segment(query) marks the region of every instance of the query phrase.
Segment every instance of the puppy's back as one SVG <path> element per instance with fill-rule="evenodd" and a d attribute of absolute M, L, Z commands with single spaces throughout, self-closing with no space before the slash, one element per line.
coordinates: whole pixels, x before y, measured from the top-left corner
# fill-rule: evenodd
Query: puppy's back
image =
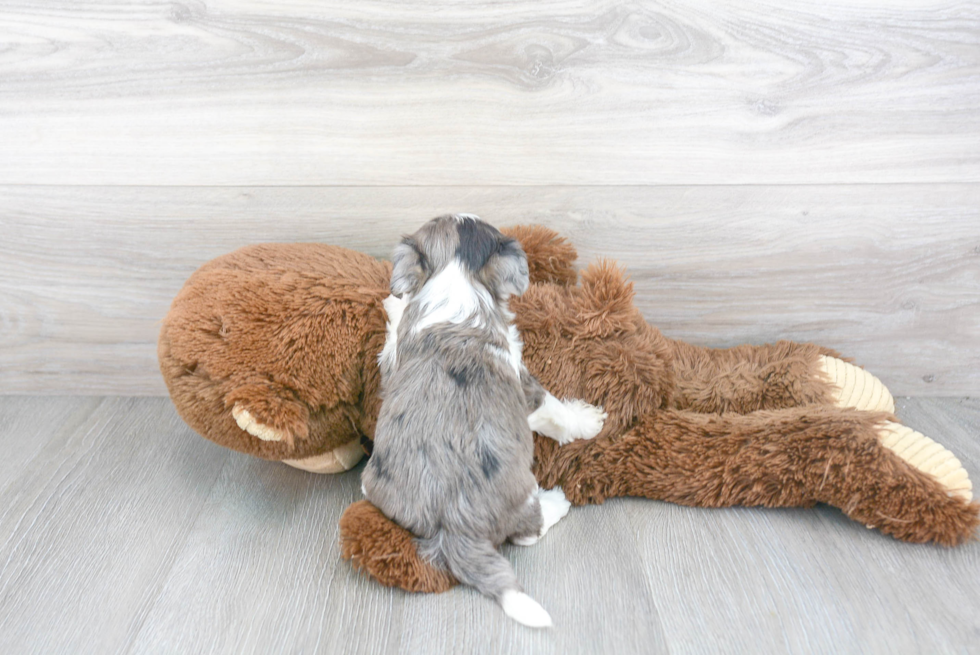
<path fill-rule="evenodd" d="M 508 537 L 505 514 L 526 500 L 536 485 L 531 469 L 534 443 L 527 423 L 523 392 L 512 367 L 488 347 L 476 330 L 447 330 L 435 327 L 414 339 L 410 337 L 401 342 L 398 367 L 385 382 L 385 396 L 377 426 L 374 453 L 365 471 L 365 484 L 377 497 L 379 507 L 394 520 L 422 537 L 429 537 L 442 528 L 499 543 Z"/>

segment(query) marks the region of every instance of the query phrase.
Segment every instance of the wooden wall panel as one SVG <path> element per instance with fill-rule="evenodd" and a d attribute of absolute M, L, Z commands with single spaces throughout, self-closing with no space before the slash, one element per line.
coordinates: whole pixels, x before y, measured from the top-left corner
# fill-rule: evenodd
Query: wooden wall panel
<path fill-rule="evenodd" d="M 209 259 L 245 244 L 267 241 L 323 241 L 385 257 L 399 236 L 444 211 L 472 211 L 497 224 L 540 223 L 559 229 L 579 247 L 581 266 L 602 255 L 622 262 L 636 283 L 637 301 L 647 318 L 670 336 L 719 346 L 787 339 L 813 341 L 843 350 L 880 376 L 896 394 L 965 395 L 980 393 L 980 189 L 976 185 L 858 185 L 845 186 L 300 188 L 116 187 L 0 187 L 0 393 L 166 393 L 156 369 L 155 344 L 159 320 L 192 270 Z"/>
<path fill-rule="evenodd" d="M 687 0 L 670 4 L 520 0 L 490 3 L 309 0 L 177 2 L 65 0 L 15 0 L 0 7 L 0 184 L 289 185 L 762 184 L 980 182 L 980 7 L 973 3 L 895 2 L 826 3 Z"/>

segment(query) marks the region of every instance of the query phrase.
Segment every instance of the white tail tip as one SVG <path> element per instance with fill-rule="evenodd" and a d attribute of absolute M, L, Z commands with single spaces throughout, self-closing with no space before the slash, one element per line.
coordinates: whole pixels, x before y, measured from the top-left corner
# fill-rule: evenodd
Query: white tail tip
<path fill-rule="evenodd" d="M 508 590 L 502 595 L 500 603 L 504 611 L 509 617 L 526 626 L 537 628 L 553 627 L 551 618 L 547 611 L 528 595 L 515 590 Z"/>

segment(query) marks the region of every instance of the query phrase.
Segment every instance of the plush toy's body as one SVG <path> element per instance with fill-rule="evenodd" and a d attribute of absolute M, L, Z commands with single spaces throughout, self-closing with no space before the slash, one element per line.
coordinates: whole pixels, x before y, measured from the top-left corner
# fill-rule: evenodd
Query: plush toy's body
<path fill-rule="evenodd" d="M 523 339 L 526 366 L 554 396 L 581 399 L 604 408 L 609 416 L 598 438 L 561 445 L 536 437 L 535 473 L 542 488 L 561 486 L 573 504 L 596 503 L 615 496 L 639 496 L 698 506 L 809 506 L 821 501 L 835 506 L 856 520 L 903 540 L 953 545 L 970 538 L 979 521 L 980 504 L 971 502 L 970 482 L 960 463 L 942 446 L 894 421 L 892 398 L 876 379 L 818 345 L 789 343 L 711 350 L 668 339 L 645 321 L 633 303 L 633 290 L 618 268 L 605 262 L 588 267 L 577 285 L 572 246 L 545 228 L 516 228 L 508 232 L 520 240 L 529 258 L 532 288 L 510 303 Z M 377 357 L 384 344 L 390 264 L 329 245 L 282 245 L 251 246 L 206 264 L 184 285 L 164 323 L 159 348 L 162 372 L 181 416 L 203 436 L 237 450 L 322 473 L 351 468 L 372 436 L 379 406 Z M 454 580 L 418 557 L 412 538 L 363 500 L 351 506 L 341 521 L 345 555 L 383 583 L 413 590 L 436 591 L 450 587 Z"/>

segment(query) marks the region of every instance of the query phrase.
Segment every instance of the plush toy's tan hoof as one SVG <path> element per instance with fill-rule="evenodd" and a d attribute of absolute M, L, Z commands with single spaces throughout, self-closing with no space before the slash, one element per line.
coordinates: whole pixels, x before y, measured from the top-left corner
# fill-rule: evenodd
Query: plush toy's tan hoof
<path fill-rule="evenodd" d="M 236 404 L 232 410 L 232 414 L 240 428 L 244 431 L 261 440 L 268 441 L 284 441 L 286 436 L 282 432 L 261 423 L 254 418 L 248 410 Z"/>
<path fill-rule="evenodd" d="M 365 453 L 358 439 L 326 453 L 308 458 L 301 459 L 281 460 L 287 465 L 313 473 L 330 474 L 339 473 L 352 469 L 362 458 Z"/>
<path fill-rule="evenodd" d="M 972 484 L 959 460 L 948 450 L 928 437 L 906 426 L 888 421 L 878 433 L 883 445 L 917 469 L 934 477 L 945 487 L 950 495 L 957 495 L 968 501 L 972 500 Z"/>
<path fill-rule="evenodd" d="M 836 397 L 835 402 L 838 407 L 849 407 L 867 411 L 880 411 L 894 413 L 895 407 L 893 397 L 880 380 L 865 370 L 836 358 L 827 356 L 821 356 L 820 361 L 821 368 L 835 388 Z"/>

